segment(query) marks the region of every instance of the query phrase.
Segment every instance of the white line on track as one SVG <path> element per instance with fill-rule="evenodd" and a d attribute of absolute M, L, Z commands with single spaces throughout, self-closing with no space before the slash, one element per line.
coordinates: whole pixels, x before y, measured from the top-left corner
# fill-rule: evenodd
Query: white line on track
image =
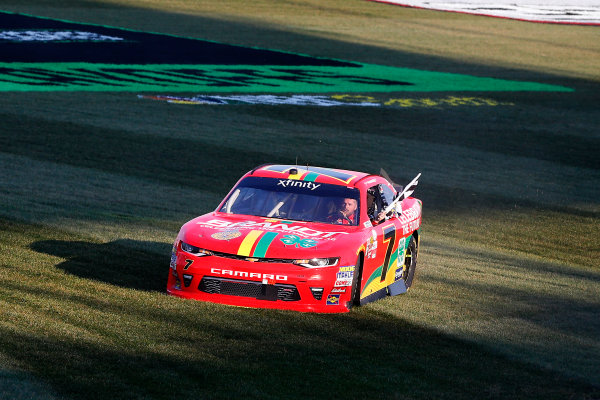
<path fill-rule="evenodd" d="M 600 25 L 600 1 L 596 0 L 528 0 L 516 2 L 515 0 L 462 0 L 458 1 L 448 0 L 443 1 L 403 0 L 370 0 L 373 1 L 412 7 L 490 16 L 536 22 L 558 23 L 592 25 Z"/>

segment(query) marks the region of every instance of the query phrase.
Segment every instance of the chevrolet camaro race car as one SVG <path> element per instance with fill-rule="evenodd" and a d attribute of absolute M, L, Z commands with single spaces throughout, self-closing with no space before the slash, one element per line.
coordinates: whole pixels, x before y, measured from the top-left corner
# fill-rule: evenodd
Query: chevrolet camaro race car
<path fill-rule="evenodd" d="M 174 243 L 167 286 L 167 293 L 180 297 L 239 306 L 319 312 L 346 312 L 354 305 L 362 305 L 386 296 L 405 293 L 412 283 L 417 261 L 422 210 L 422 202 L 410 196 L 418 182 L 419 175 L 403 189 L 382 176 L 336 169 L 287 165 L 263 165 L 245 174 L 225 198 L 215 211 L 196 218 L 183 225 Z"/>

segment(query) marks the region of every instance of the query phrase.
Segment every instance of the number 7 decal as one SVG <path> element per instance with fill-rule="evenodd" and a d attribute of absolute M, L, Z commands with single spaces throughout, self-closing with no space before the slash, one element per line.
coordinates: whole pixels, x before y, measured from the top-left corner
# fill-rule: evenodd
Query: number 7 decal
<path fill-rule="evenodd" d="M 396 239 L 396 229 L 395 225 L 391 225 L 384 228 L 384 238 L 383 243 L 387 245 L 385 258 L 382 270 L 381 277 L 381 282 L 384 282 L 389 268 L 389 264 Z"/>

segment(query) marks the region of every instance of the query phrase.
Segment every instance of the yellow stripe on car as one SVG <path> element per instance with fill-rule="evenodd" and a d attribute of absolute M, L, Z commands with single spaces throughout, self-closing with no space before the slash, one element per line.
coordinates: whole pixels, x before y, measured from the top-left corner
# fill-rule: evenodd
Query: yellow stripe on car
<path fill-rule="evenodd" d="M 258 237 L 264 232 L 259 230 L 251 230 L 248 234 L 244 239 L 241 244 L 238 250 L 237 254 L 241 256 L 249 256 L 251 252 L 252 248 Z"/>

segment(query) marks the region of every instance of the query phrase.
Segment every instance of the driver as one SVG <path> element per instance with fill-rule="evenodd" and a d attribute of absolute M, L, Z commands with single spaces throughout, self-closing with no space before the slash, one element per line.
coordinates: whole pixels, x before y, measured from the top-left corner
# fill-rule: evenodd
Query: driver
<path fill-rule="evenodd" d="M 373 224 L 377 224 L 386 219 L 386 216 L 383 211 L 379 209 L 377 202 L 375 200 L 375 192 L 370 188 L 367 192 L 367 212 L 369 217 Z"/>
<path fill-rule="evenodd" d="M 331 223 L 351 225 L 356 225 L 357 217 L 357 200 L 350 198 L 344 198 L 342 203 L 339 209 L 337 214 L 330 216 Z"/>

